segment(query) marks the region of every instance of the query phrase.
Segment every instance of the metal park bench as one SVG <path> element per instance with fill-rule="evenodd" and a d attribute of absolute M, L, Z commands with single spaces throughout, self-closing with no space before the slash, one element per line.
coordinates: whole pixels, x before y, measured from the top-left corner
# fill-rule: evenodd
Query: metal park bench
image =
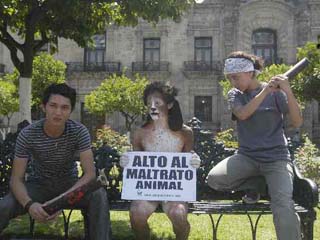
<path fill-rule="evenodd" d="M 205 214 L 209 215 L 212 225 L 212 239 L 218 240 L 217 231 L 222 219 L 224 215 L 247 215 L 251 227 L 252 239 L 255 240 L 258 229 L 259 221 L 263 215 L 272 214 L 270 207 L 270 200 L 268 196 L 261 201 L 255 204 L 244 204 L 241 200 L 243 193 L 239 192 L 222 192 L 216 191 L 208 187 L 206 183 L 206 178 L 212 167 L 225 158 L 233 154 L 235 149 L 226 149 L 223 144 L 215 142 L 213 138 L 213 134 L 209 131 L 204 131 L 198 126 L 197 121 L 191 121 L 190 124 L 194 131 L 195 143 L 195 151 L 200 155 L 202 162 L 200 167 L 197 171 L 197 201 L 189 203 L 189 213 L 200 215 Z M 312 180 L 304 178 L 294 166 L 294 188 L 293 197 L 295 204 L 295 208 L 300 217 L 301 222 L 302 238 L 305 240 L 313 240 L 313 226 L 316 219 L 316 211 L 313 209 L 317 206 L 319 199 L 317 185 Z M 117 211 L 129 211 L 130 202 L 121 200 L 121 192 L 122 170 L 119 165 L 119 154 L 114 150 L 107 146 L 102 147 L 94 150 L 94 155 L 97 168 L 105 168 L 109 182 L 109 185 L 106 190 L 110 204 L 110 210 Z M 10 134 L 0 146 L 0 185 L 0 198 L 4 196 L 9 190 L 8 186 L 13 156 L 13 152 L 16 134 Z M 63 212 L 64 222 L 65 238 L 68 238 L 68 232 L 70 217 L 73 209 L 67 209 L 71 212 Z M 85 236 L 87 239 L 88 233 L 86 213 L 86 209 L 81 209 L 84 216 Z M 34 235 L 34 221 L 30 219 L 30 235 Z M 214 220 L 214 215 L 217 215 L 217 221 Z"/>

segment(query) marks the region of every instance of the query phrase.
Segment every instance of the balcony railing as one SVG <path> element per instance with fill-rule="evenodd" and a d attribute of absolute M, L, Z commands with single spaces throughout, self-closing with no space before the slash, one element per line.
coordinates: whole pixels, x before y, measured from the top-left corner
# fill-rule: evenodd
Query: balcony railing
<path fill-rule="evenodd" d="M 67 72 L 109 72 L 113 73 L 120 72 L 121 68 L 121 63 L 119 62 L 111 62 L 93 63 L 73 62 L 68 62 L 66 63 L 67 67 Z"/>
<path fill-rule="evenodd" d="M 212 71 L 221 71 L 222 67 L 221 63 L 218 61 L 207 62 L 205 61 L 185 61 L 184 64 L 184 71 L 200 71 L 198 72 L 205 71 L 209 72 Z"/>
<path fill-rule="evenodd" d="M 1 63 L 0 64 L 0 73 L 4 73 L 5 71 L 5 65 Z"/>
<path fill-rule="evenodd" d="M 169 62 L 162 61 L 160 61 L 155 62 L 132 62 L 132 71 L 135 72 L 152 71 L 169 71 Z"/>

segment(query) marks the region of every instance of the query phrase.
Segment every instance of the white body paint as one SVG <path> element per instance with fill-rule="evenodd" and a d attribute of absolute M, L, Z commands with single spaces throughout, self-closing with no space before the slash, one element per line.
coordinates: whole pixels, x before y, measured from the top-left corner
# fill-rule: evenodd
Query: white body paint
<path fill-rule="evenodd" d="M 172 104 L 168 104 L 164 101 L 164 97 L 158 91 L 148 95 L 147 104 L 150 116 L 153 121 L 146 125 L 139 131 L 137 143 L 138 149 L 140 150 L 152 152 L 182 152 L 185 145 L 184 136 L 181 131 L 173 132 L 175 131 L 170 130 L 168 122 L 168 112 Z M 188 211 L 186 203 L 176 202 L 145 201 L 141 200 L 137 200 L 131 202 L 130 216 L 132 228 L 134 229 L 137 239 L 150 239 L 150 232 L 147 221 L 149 217 L 156 209 L 159 204 L 161 204 L 164 211 L 170 219 L 176 232 L 176 239 L 188 239 L 189 227 L 187 216 Z"/>
<path fill-rule="evenodd" d="M 183 148 L 184 144 L 181 138 L 172 133 L 172 131 L 168 129 L 158 128 L 153 131 L 149 131 L 151 132 L 151 134 L 142 140 L 143 145 L 145 151 L 164 152 L 181 152 Z"/>
<path fill-rule="evenodd" d="M 158 120 L 160 117 L 160 112 L 159 108 L 163 107 L 165 104 L 164 100 L 158 97 L 152 96 L 148 99 L 149 114 L 154 121 Z"/>

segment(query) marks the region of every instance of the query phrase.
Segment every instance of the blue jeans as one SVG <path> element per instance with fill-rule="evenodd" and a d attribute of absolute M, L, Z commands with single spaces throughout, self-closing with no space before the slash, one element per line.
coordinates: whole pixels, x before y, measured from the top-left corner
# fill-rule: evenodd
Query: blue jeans
<path fill-rule="evenodd" d="M 293 171 L 292 164 L 286 161 L 260 162 L 241 154 L 236 154 L 225 159 L 216 165 L 208 174 L 208 185 L 217 190 L 255 190 L 259 192 L 261 188 L 261 176 L 263 176 L 268 186 L 269 194 L 271 198 L 271 207 L 275 227 L 278 240 L 301 240 L 300 223 L 299 217 L 294 208 L 294 203 L 292 198 L 293 190 Z"/>
<path fill-rule="evenodd" d="M 111 230 L 109 210 L 109 205 L 105 189 L 101 188 L 88 195 L 74 206 L 83 207 L 87 207 L 87 211 L 89 223 L 89 240 L 111 240 Z M 48 182 L 30 182 L 26 183 L 26 188 L 31 199 L 35 202 L 43 203 L 59 195 L 72 187 L 75 183 L 76 179 L 69 179 L 63 181 L 63 184 L 61 184 L 62 181 L 56 182 L 52 181 Z M 0 234 L 7 225 L 8 225 L 10 220 L 18 216 L 26 213 L 22 206 L 16 199 L 12 193 L 8 193 L 0 202 Z"/>

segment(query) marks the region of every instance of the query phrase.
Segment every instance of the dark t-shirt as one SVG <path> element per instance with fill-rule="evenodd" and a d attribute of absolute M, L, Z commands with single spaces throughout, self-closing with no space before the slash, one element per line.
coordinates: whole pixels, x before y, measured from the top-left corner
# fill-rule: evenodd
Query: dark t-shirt
<path fill-rule="evenodd" d="M 287 141 L 284 132 L 284 116 L 288 111 L 287 97 L 283 91 L 277 91 L 267 95 L 256 111 L 246 120 L 240 120 L 236 118 L 237 124 L 239 146 L 238 153 L 246 155 L 258 161 L 267 162 L 282 160 L 289 161 L 290 159 L 290 155 L 287 146 Z M 228 96 L 229 107 L 232 109 L 237 106 L 241 106 L 245 105 L 259 93 L 262 91 L 263 86 L 249 92 L 242 92 L 235 88 L 229 91 Z"/>
<path fill-rule="evenodd" d="M 56 138 L 50 137 L 45 133 L 43 128 L 44 124 L 44 119 L 36 122 L 23 129 L 18 136 L 15 149 L 15 157 L 30 159 L 31 161 L 31 172 L 28 178 L 31 181 L 59 180 L 66 179 L 77 178 L 78 173 L 76 163 L 80 153 L 91 148 L 91 140 L 87 128 L 81 124 L 71 120 L 67 120 L 63 134 L 59 137 Z"/>

